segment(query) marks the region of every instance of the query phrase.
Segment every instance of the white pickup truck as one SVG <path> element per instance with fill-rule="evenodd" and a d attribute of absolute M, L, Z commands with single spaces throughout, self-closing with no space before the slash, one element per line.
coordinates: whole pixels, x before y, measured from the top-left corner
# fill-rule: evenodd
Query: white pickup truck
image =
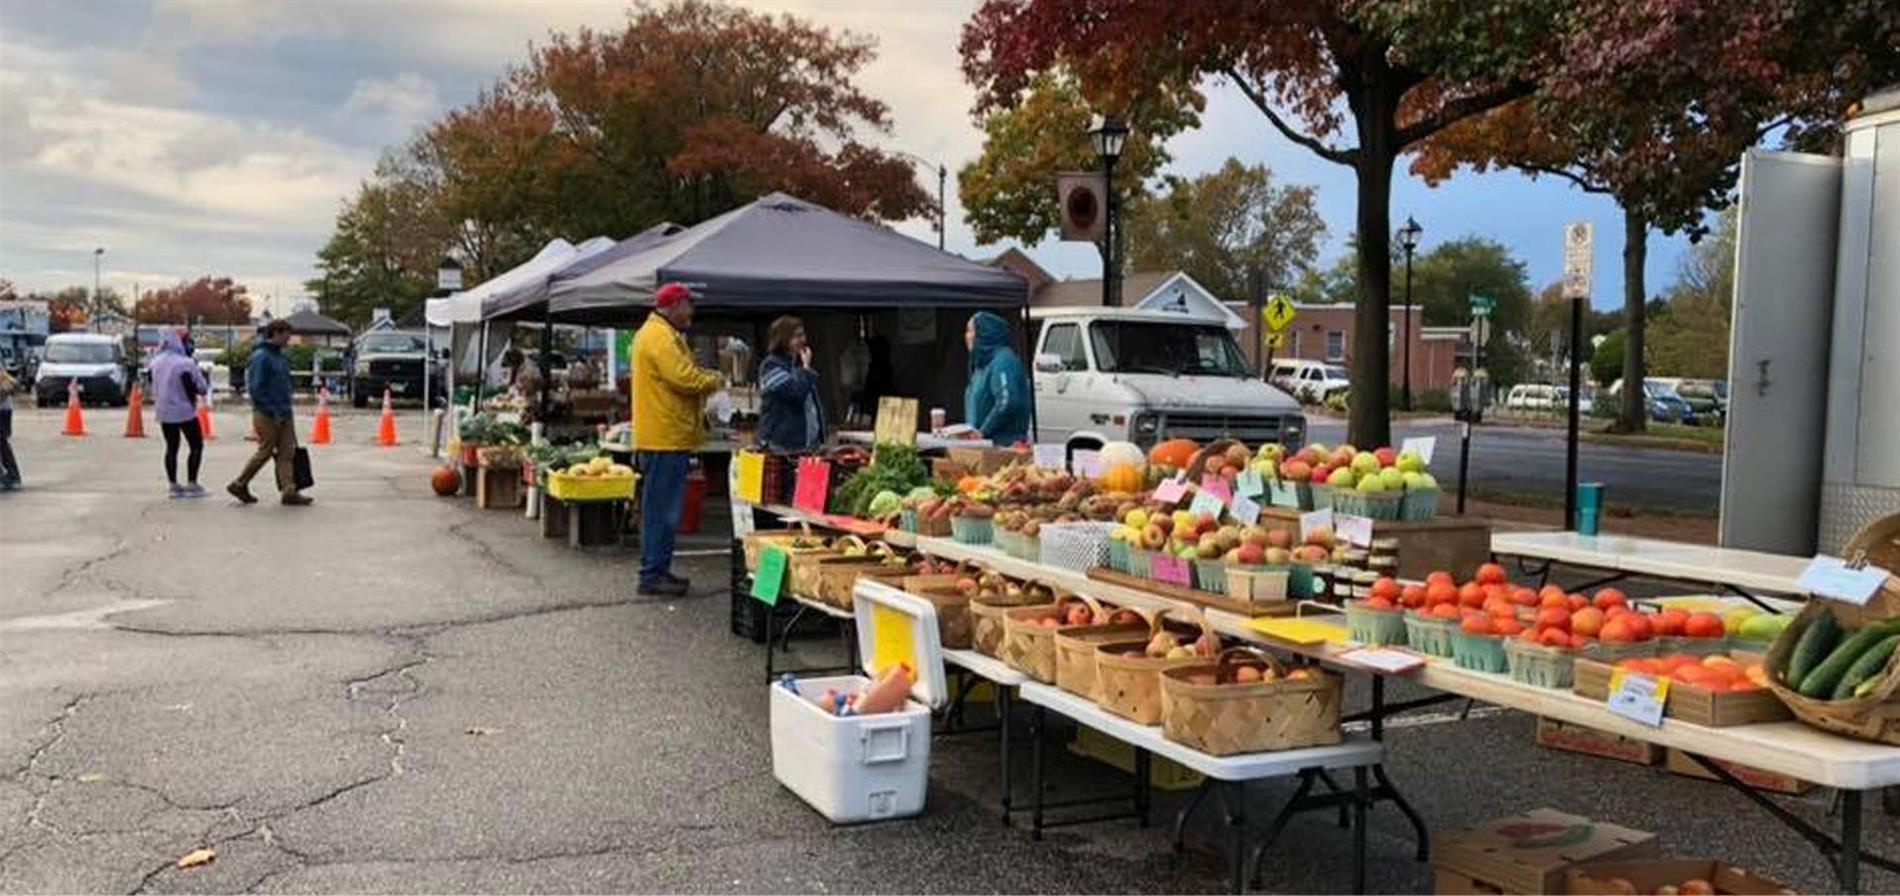
<path fill-rule="evenodd" d="M 1297 448 L 1303 443 L 1306 421 L 1298 404 L 1283 392 L 1258 378 L 1222 321 L 1187 318 L 1172 312 L 1091 307 L 1032 310 L 1037 442 L 1066 444 L 1071 451 L 1126 440 L 1146 449 L 1162 439 L 1181 437 L 1202 441 L 1232 437 L 1252 446 L 1275 441 Z"/>

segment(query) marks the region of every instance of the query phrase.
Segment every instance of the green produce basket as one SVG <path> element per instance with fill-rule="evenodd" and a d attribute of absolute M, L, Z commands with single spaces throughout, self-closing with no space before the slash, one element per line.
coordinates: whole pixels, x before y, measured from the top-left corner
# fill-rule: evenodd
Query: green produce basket
<path fill-rule="evenodd" d="M 1132 555 L 1133 548 L 1129 543 L 1119 540 L 1109 542 L 1108 559 L 1108 567 L 1114 571 L 1126 574 L 1132 572 Z"/>
<path fill-rule="evenodd" d="M 1437 517 L 1441 489 L 1431 489 L 1408 490 L 1403 493 L 1399 511 L 1399 519 L 1410 522 L 1420 522 L 1432 520 Z"/>
<path fill-rule="evenodd" d="M 1350 601 L 1345 604 L 1345 612 L 1351 637 L 1355 641 L 1365 644 L 1381 646 L 1404 645 L 1407 639 L 1407 626 L 1402 610 L 1378 610 L 1366 608 L 1361 601 Z"/>
<path fill-rule="evenodd" d="M 952 536 L 959 543 L 973 545 L 986 545 L 992 543 L 994 531 L 993 520 L 987 517 L 975 517 L 953 516 L 951 520 Z"/>
<path fill-rule="evenodd" d="M 1021 535 L 1017 532 L 992 527 L 991 543 L 1007 555 L 1013 557 L 1020 557 L 1021 547 L 1020 548 Z"/>
<path fill-rule="evenodd" d="M 1458 633 L 1458 622 L 1453 620 L 1439 620 L 1421 616 L 1411 611 L 1405 611 L 1404 618 L 1408 645 L 1422 653 L 1433 656 L 1449 658 L 1453 656 L 1453 635 Z"/>
<path fill-rule="evenodd" d="M 1207 560 L 1197 559 L 1192 561 L 1193 572 L 1192 577 L 1196 588 L 1203 591 L 1219 594 L 1227 594 L 1226 566 L 1223 560 Z"/>
<path fill-rule="evenodd" d="M 918 522 L 918 513 L 916 509 L 912 508 L 903 508 L 900 512 L 900 529 L 905 532 L 913 534 L 917 532 Z"/>
<path fill-rule="evenodd" d="M 1145 579 L 1152 578 L 1151 563 L 1154 552 L 1146 549 L 1129 545 L 1129 567 L 1127 571 L 1130 575 Z"/>
<path fill-rule="evenodd" d="M 1508 665 L 1504 638 L 1491 635 L 1475 635 L 1454 629 L 1451 634 L 1452 654 L 1455 664 L 1461 668 L 1500 674 L 1507 671 Z"/>
<path fill-rule="evenodd" d="M 1541 688 L 1567 690 L 1573 687 L 1575 651 L 1528 643 L 1515 638 L 1508 638 L 1505 643 L 1510 675 L 1513 681 Z"/>
<path fill-rule="evenodd" d="M 1300 599 L 1309 599 L 1313 597 L 1316 586 L 1316 578 L 1312 568 L 1304 564 L 1296 563 L 1284 568 L 1288 569 L 1288 583 L 1287 588 L 1289 597 Z"/>
<path fill-rule="evenodd" d="M 1311 484 L 1307 482 L 1296 482 L 1276 478 L 1268 481 L 1268 502 L 1273 506 L 1305 510 L 1313 510 L 1313 493 Z"/>
<path fill-rule="evenodd" d="M 1308 510 L 1332 509 L 1334 505 L 1336 488 L 1321 484 L 1312 484 L 1310 487 L 1311 505 L 1302 509 Z"/>
<path fill-rule="evenodd" d="M 1392 521 L 1399 517 L 1400 494 L 1393 492 L 1361 492 L 1354 489 L 1332 488 L 1332 509 L 1337 513 L 1366 517 L 1375 520 Z"/>

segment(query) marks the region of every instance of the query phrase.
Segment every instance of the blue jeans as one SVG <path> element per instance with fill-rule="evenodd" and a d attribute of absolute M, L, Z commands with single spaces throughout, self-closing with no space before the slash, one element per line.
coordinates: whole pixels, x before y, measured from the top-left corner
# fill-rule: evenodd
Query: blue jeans
<path fill-rule="evenodd" d="M 642 477 L 641 565 L 638 580 L 642 587 L 654 586 L 665 581 L 670 572 L 684 501 L 690 454 L 686 452 L 642 452 L 636 456 Z"/>

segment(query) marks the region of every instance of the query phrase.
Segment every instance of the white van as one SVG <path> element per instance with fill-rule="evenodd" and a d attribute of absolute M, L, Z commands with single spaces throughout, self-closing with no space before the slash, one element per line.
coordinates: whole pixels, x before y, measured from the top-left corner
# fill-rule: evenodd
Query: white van
<path fill-rule="evenodd" d="M 1517 411 L 1548 411 L 1565 405 L 1560 399 L 1562 392 L 1558 387 L 1546 384 L 1522 383 L 1512 387 L 1507 394 L 1505 405 L 1507 409 Z"/>
<path fill-rule="evenodd" d="M 1037 325 L 1034 357 L 1037 441 L 1065 444 L 1072 449 L 1098 447 L 1110 441 L 1131 441 L 1145 450 L 1162 439 L 1180 437 L 1203 441 L 1232 437 L 1253 446 L 1276 441 L 1295 448 L 1304 443 L 1305 417 L 1296 401 L 1256 377 L 1223 321 L 1188 318 L 1173 312 L 1093 307 L 1040 309 L 1030 312 Z"/>
<path fill-rule="evenodd" d="M 1312 404 L 1324 403 L 1333 393 L 1349 391 L 1350 386 L 1350 373 L 1344 366 L 1309 360 L 1289 359 L 1273 361 L 1268 380 L 1300 402 Z"/>
<path fill-rule="evenodd" d="M 117 337 L 102 334 L 60 333 L 47 338 L 35 388 L 36 405 L 42 407 L 66 403 L 70 383 L 78 383 L 81 401 L 125 406 L 128 388 L 126 362 L 122 341 Z"/>

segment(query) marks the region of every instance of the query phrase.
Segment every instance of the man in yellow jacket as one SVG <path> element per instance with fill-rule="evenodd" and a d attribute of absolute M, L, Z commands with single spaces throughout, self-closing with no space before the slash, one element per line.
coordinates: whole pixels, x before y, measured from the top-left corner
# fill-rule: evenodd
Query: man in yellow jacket
<path fill-rule="evenodd" d="M 633 439 L 642 476 L 642 554 L 637 593 L 652 596 L 679 596 L 687 592 L 689 581 L 670 573 L 677 530 L 680 521 L 690 456 L 703 442 L 703 400 L 723 385 L 718 373 L 696 366 L 684 335 L 693 320 L 692 293 L 680 283 L 667 283 L 655 291 L 655 308 L 635 335 L 632 350 Z"/>

